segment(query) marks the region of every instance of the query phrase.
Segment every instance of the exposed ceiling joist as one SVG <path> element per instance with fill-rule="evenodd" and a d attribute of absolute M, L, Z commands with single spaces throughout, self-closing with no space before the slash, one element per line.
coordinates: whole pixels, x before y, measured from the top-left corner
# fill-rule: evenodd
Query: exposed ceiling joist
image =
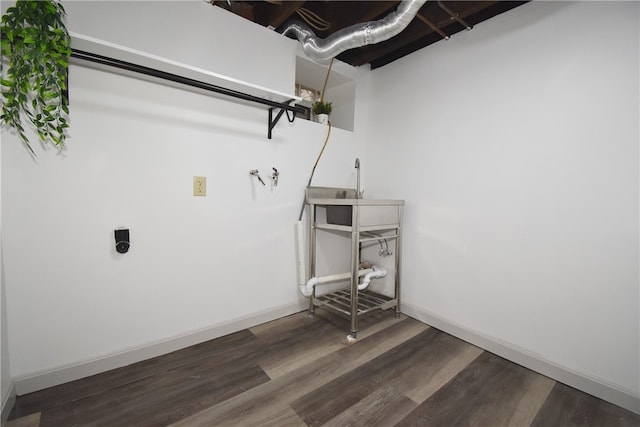
<path fill-rule="evenodd" d="M 370 64 L 372 68 L 378 68 L 461 31 L 466 31 L 465 24 L 472 26 L 523 4 L 528 1 L 440 1 L 435 0 L 424 3 L 416 17 L 402 33 L 388 40 L 378 43 L 348 50 L 337 56 L 339 60 L 355 66 Z M 231 5 L 225 0 L 215 0 L 212 4 L 222 7 L 259 25 L 279 30 L 293 20 L 304 21 L 313 28 L 316 35 L 323 39 L 336 32 L 352 25 L 382 19 L 397 8 L 399 1 L 239 1 L 231 0 Z M 327 24 L 326 28 L 315 23 Z"/>

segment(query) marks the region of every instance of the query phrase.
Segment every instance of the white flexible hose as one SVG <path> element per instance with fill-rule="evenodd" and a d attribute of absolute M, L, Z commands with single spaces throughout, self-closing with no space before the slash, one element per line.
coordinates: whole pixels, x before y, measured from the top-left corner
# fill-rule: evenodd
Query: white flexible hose
<path fill-rule="evenodd" d="M 298 276 L 298 285 L 305 285 L 306 273 L 305 254 L 304 233 L 303 222 L 298 220 L 295 227 L 296 239 L 297 268 Z"/>

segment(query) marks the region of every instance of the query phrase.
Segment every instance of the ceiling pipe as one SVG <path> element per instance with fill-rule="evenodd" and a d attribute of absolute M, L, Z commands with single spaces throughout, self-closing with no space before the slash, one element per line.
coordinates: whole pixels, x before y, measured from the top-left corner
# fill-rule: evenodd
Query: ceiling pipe
<path fill-rule="evenodd" d="M 467 29 L 466 30 L 470 31 L 473 27 L 463 20 L 457 12 L 454 12 L 443 4 L 440 0 L 437 2 L 439 7 L 446 12 L 450 16 L 450 20 L 455 20 L 465 27 Z"/>
<path fill-rule="evenodd" d="M 405 0 L 400 3 L 395 11 L 380 20 L 356 24 L 337 31 L 325 39 L 318 38 L 311 28 L 300 22 L 293 22 L 286 26 L 281 33 L 286 36 L 293 36 L 301 43 L 304 52 L 311 60 L 325 65 L 333 58 L 347 50 L 381 42 L 390 39 L 404 30 L 410 23 L 427 0 Z"/>
<path fill-rule="evenodd" d="M 443 31 L 420 14 L 419 13 L 415 16 L 427 25 L 434 31 L 438 33 L 444 40 L 449 40 L 450 36 L 443 32 Z"/>

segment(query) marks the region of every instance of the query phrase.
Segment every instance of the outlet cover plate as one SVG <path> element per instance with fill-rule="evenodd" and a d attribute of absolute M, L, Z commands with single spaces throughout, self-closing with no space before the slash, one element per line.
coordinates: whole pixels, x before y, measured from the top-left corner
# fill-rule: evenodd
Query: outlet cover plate
<path fill-rule="evenodd" d="M 193 179 L 193 196 L 206 196 L 206 177 L 202 176 L 194 176 Z"/>

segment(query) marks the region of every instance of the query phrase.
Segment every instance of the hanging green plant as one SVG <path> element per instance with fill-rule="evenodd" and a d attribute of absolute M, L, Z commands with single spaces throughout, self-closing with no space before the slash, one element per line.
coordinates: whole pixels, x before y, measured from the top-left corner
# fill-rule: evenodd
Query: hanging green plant
<path fill-rule="evenodd" d="M 69 34 L 63 22 L 65 11 L 61 3 L 53 0 L 41 1 L 17 1 L 15 6 L 8 8 L 1 21 L 1 33 L 2 77 L 0 81 L 2 88 L 2 113 L 0 118 L 2 125 L 14 129 L 33 155 L 35 154 L 23 126 L 23 118 L 32 124 L 43 143 L 49 141 L 60 147 L 65 139 L 65 129 L 69 127 L 68 122 L 69 110 L 67 92 L 67 82 L 68 64 L 71 51 Z"/>

